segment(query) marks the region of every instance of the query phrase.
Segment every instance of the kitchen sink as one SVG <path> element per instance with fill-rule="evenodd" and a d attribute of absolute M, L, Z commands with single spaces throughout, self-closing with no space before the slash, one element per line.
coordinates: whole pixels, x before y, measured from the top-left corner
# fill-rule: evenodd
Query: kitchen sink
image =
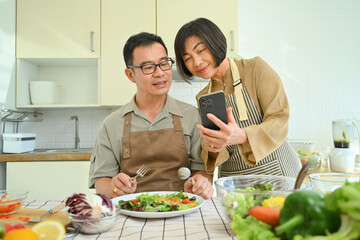
<path fill-rule="evenodd" d="M 66 148 L 64 149 L 36 149 L 33 151 L 27 153 L 39 154 L 44 153 L 50 154 L 48 153 L 91 153 L 93 149 L 91 148 L 82 148 L 78 149 L 72 148 Z"/>

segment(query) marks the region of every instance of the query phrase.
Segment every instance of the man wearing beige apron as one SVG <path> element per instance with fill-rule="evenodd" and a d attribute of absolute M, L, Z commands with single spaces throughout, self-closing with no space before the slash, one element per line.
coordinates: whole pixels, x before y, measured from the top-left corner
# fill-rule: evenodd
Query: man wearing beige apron
<path fill-rule="evenodd" d="M 199 119 L 197 109 L 189 104 L 178 101 L 167 94 L 170 88 L 172 80 L 172 72 L 171 68 L 174 62 L 167 55 L 167 50 L 161 38 L 149 33 L 140 33 L 129 38 L 124 48 L 124 58 L 127 67 L 125 71 L 126 76 L 137 86 L 137 92 L 131 101 L 107 117 L 100 128 L 96 141 L 91 159 L 90 176 L 89 185 L 96 188 L 97 193 L 101 193 L 113 198 L 118 196 L 137 192 L 160 191 L 183 191 L 197 194 L 205 198 L 211 198 L 213 193 L 212 182 L 212 175 L 206 174 L 204 164 L 200 158 L 201 149 L 200 145 L 201 139 L 197 126 Z M 193 174 L 190 179 L 183 180 L 178 177 L 178 170 L 182 167 L 189 168 Z M 144 176 L 133 179 L 137 171 L 143 164 L 149 169 Z"/>

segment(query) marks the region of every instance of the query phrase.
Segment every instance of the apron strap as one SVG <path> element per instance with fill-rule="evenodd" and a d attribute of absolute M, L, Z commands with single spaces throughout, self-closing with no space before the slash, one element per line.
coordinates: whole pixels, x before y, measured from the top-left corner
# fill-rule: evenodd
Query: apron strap
<path fill-rule="evenodd" d="M 123 141 L 122 150 L 123 159 L 130 158 L 130 138 L 129 136 L 131 128 L 131 119 L 132 113 L 130 112 L 126 114 L 124 123 L 123 134 L 122 143 Z"/>
<path fill-rule="evenodd" d="M 247 114 L 245 102 L 244 97 L 242 91 L 242 80 L 240 77 L 238 69 L 236 64 L 234 60 L 232 59 L 228 59 L 230 60 L 231 74 L 232 72 L 233 81 L 233 85 L 235 92 L 237 106 L 241 121 L 248 120 L 248 116 Z"/>
<path fill-rule="evenodd" d="M 172 114 L 172 117 L 174 125 L 174 130 L 177 131 L 183 131 L 181 124 L 180 117 L 176 115 Z"/>

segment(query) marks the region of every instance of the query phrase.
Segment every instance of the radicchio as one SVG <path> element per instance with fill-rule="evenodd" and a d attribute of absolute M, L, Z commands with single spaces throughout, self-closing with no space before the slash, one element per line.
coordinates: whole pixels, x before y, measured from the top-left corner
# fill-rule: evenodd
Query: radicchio
<path fill-rule="evenodd" d="M 91 219 L 100 218 L 114 214 L 114 207 L 111 200 L 103 194 L 92 194 L 76 193 L 66 199 L 66 204 L 69 208 L 68 212 L 77 215 L 77 219 Z"/>

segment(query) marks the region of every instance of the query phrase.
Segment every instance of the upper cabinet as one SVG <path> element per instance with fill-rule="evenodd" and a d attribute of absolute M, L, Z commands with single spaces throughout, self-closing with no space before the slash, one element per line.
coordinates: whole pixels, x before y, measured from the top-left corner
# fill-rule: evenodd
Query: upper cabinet
<path fill-rule="evenodd" d="M 17 58 L 96 58 L 100 57 L 100 0 L 60 0 L 56 1 L 42 0 L 17 0 L 17 31 L 16 54 Z"/>
<path fill-rule="evenodd" d="M 21 108 L 43 108 L 66 107 L 88 107 L 99 106 L 99 74 L 100 44 L 101 0 L 17 0 L 17 30 L 16 34 L 17 82 L 16 107 Z M 44 82 L 51 82 L 51 89 L 47 83 L 33 84 L 31 82 Z"/>
<path fill-rule="evenodd" d="M 91 107 L 106 106 L 118 106 L 126 104 L 136 92 L 136 85 L 129 80 L 124 73 L 125 67 L 123 56 L 123 47 L 129 37 L 143 31 L 157 34 L 163 39 L 168 49 L 169 56 L 175 59 L 174 48 L 174 40 L 177 32 L 183 24 L 200 17 L 205 17 L 215 22 L 222 30 L 228 41 L 228 56 L 236 56 L 238 51 L 237 46 L 237 0 L 230 0 L 222 1 L 220 5 L 218 0 L 139 0 L 133 1 L 111 0 L 17 0 L 17 28 L 16 45 L 17 67 L 17 92 L 16 107 L 21 108 Z M 36 86 L 50 86 L 49 90 L 36 89 Z M 49 99 L 49 92 L 54 92 L 57 98 Z M 31 83 L 35 81 L 45 81 L 51 83 Z M 46 98 L 45 102 L 37 101 Z"/>
<path fill-rule="evenodd" d="M 123 105 L 129 101 L 136 91 L 136 85 L 129 80 L 125 74 L 125 65 L 123 55 L 123 48 L 127 40 L 130 36 L 144 31 L 147 32 L 156 33 L 156 1 L 152 0 L 120 1 L 118 0 L 102 0 L 102 14 L 101 27 L 102 31 L 101 48 L 101 71 L 100 75 L 101 83 L 100 97 L 102 106 L 106 106 Z"/>
<path fill-rule="evenodd" d="M 169 54 L 175 61 L 174 46 L 174 40 L 177 32 L 183 24 L 199 17 L 206 17 L 213 21 L 221 28 L 227 39 L 228 43 L 228 56 L 236 56 L 238 51 L 237 46 L 237 0 L 227 0 L 222 2 L 220 8 L 217 0 L 142 0 L 132 1 L 102 0 L 102 8 L 101 27 L 102 31 L 101 48 L 101 80 L 100 97 L 102 106 L 123 105 L 129 101 L 136 91 L 136 85 L 130 82 L 124 73 L 125 69 L 125 64 L 123 58 L 123 48 L 126 41 L 131 35 L 144 31 L 154 33 L 160 36 L 164 41 L 168 49 Z"/>
<path fill-rule="evenodd" d="M 175 57 L 174 48 L 174 43 L 175 37 L 179 29 L 186 23 L 201 17 L 207 18 L 214 22 L 223 32 L 227 40 L 227 56 L 238 56 L 238 13 L 237 0 L 228 0 L 224 1 L 212 0 L 157 0 L 157 34 L 162 37 L 168 49 L 169 56 Z"/>

